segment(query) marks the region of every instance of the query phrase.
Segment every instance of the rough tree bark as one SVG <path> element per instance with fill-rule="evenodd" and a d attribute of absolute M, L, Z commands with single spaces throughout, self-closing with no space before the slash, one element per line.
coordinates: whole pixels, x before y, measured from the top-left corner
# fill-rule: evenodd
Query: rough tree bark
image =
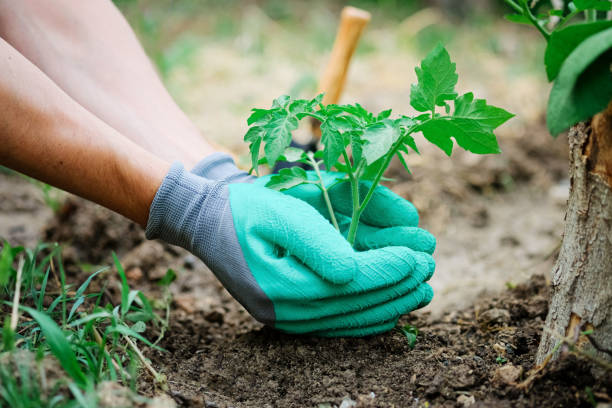
<path fill-rule="evenodd" d="M 605 111 L 594 116 L 590 123 L 581 123 L 573 127 L 569 133 L 570 155 L 570 193 L 565 220 L 565 229 L 560 254 L 552 272 L 552 297 L 544 331 L 536 358 L 537 363 L 544 362 L 562 338 L 568 336 L 578 341 L 580 331 L 593 330 L 591 337 L 596 346 L 582 338 L 585 347 L 595 351 L 598 357 L 611 361 L 612 355 L 600 350 L 612 350 L 612 101 Z M 552 357 L 558 357 L 559 349 Z"/>

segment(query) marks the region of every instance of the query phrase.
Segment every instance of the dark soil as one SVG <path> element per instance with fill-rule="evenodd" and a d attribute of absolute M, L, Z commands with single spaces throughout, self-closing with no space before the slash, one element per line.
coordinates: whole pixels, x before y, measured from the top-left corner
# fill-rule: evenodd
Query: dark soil
<path fill-rule="evenodd" d="M 169 394 L 179 406 L 236 407 L 353 407 L 499 406 L 516 407 L 548 406 L 555 407 L 591 406 L 590 397 L 602 402 L 611 400 L 612 380 L 593 377 L 591 363 L 573 354 L 567 354 L 561 360 L 546 367 L 529 387 L 521 388 L 517 385 L 529 377 L 547 309 L 548 287 L 544 277 L 536 275 L 526 282 L 495 296 L 483 297 L 464 310 L 447 312 L 435 318 L 423 312 L 405 316 L 399 323 L 415 325 L 420 331 L 415 348 L 411 349 L 405 335 L 398 329 L 379 336 L 364 338 L 325 339 L 287 335 L 263 326 L 256 322 L 233 300 L 204 266 L 186 252 L 159 243 L 145 241 L 140 230 L 119 217 L 81 200 L 70 199 L 46 231 L 46 239 L 67 242 L 65 256 L 69 269 L 77 273 L 79 264 L 85 259 L 108 264 L 110 250 L 118 251 L 132 284 L 154 297 L 158 294 L 154 281 L 161 278 L 168 267 L 182 271 L 173 286 L 174 302 L 170 329 L 161 344 L 168 352 L 147 351 L 154 365 L 168 376 Z M 150 395 L 159 393 L 144 374 L 140 391 Z"/>

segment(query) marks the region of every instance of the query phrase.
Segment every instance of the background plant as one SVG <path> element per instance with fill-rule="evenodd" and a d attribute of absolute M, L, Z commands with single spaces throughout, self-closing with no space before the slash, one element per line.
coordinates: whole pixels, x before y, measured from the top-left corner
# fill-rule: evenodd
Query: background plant
<path fill-rule="evenodd" d="M 250 144 L 252 167 L 256 171 L 261 163 L 273 167 L 278 160 L 311 164 L 317 177 L 313 179 L 300 167 L 284 169 L 272 177 L 266 185 L 271 188 L 282 190 L 306 183 L 314 184 L 320 188 L 324 196 L 332 223 L 338 227 L 327 191 L 338 183 L 349 182 L 351 187 L 353 208 L 347 240 L 354 244 L 359 219 L 394 156 L 398 157 L 406 171 L 410 171 L 403 156 L 411 151 L 420 154 L 413 135 L 419 133 L 450 156 L 454 145 L 453 140 L 463 149 L 478 154 L 500 153 L 494 130 L 513 116 L 501 108 L 489 105 L 484 99 L 476 99 L 471 91 L 459 96 L 455 89 L 458 79 L 455 66 L 443 45 L 437 45 L 415 70 L 419 83 L 411 85 L 410 104 L 419 113 L 415 116 L 401 115 L 392 119 L 391 108 L 374 115 L 358 103 L 343 105 L 333 104 L 327 105 L 321 104 L 322 94 L 310 100 L 292 98 L 286 95 L 275 99 L 270 109 L 254 109 L 247 121 L 250 127 L 243 139 Z M 321 141 L 323 149 L 312 154 L 290 147 L 292 132 L 298 128 L 299 121 L 306 117 L 311 117 L 321 122 Z M 339 172 L 337 180 L 331 185 L 325 186 L 320 173 L 321 164 L 328 170 L 335 169 Z M 367 188 L 366 193 L 362 195 L 361 188 Z M 262 145 L 264 155 L 259 158 Z"/>
<path fill-rule="evenodd" d="M 156 313 L 150 300 L 141 292 L 130 288 L 124 271 L 117 257 L 113 255 L 121 286 L 121 303 L 115 306 L 108 302 L 103 305 L 103 299 L 107 298 L 107 278 L 98 291 L 89 291 L 92 281 L 110 272 L 107 266 L 92 273 L 77 287 L 66 282 L 66 275 L 61 257 L 61 248 L 56 245 L 41 244 L 32 250 L 21 247 L 13 247 L 5 242 L 0 253 L 0 288 L 3 292 L 4 305 L 11 312 L 6 315 L 2 332 L 0 362 L 0 406 L 22 407 L 45 406 L 96 406 L 95 387 L 103 381 L 117 381 L 135 391 L 139 372 L 144 367 L 161 387 L 166 379 L 150 365 L 139 344 L 161 350 L 156 344 L 166 331 L 168 315 L 161 317 Z M 65 377 L 51 385 L 45 385 L 45 371 L 42 367 L 42 360 L 53 358 L 65 373 Z M 161 334 L 154 343 L 144 336 L 145 329 L 153 327 Z M 161 283 L 167 287 L 176 275 L 170 270 Z M 21 362 L 28 353 L 36 356 L 35 362 Z"/>
<path fill-rule="evenodd" d="M 570 148 L 570 191 L 565 221 L 565 230 L 560 252 L 552 273 L 552 298 L 536 360 L 540 364 L 530 378 L 535 378 L 540 370 L 550 361 L 571 350 L 559 346 L 569 337 L 573 343 L 581 343 L 585 345 L 587 355 L 609 370 L 612 359 L 612 240 L 610 236 L 610 220 L 612 216 L 612 113 L 612 2 L 605 0 L 576 0 L 569 2 L 557 1 L 555 8 L 545 9 L 546 3 L 504 0 L 516 13 L 509 16 L 510 20 L 534 25 L 547 41 L 544 63 L 548 79 L 553 82 L 547 109 L 547 125 L 553 136 L 571 126 L 568 136 Z"/>

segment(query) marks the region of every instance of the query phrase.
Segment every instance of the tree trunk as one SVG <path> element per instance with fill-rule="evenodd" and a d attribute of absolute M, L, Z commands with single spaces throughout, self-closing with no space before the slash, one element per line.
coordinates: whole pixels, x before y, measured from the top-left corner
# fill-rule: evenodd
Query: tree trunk
<path fill-rule="evenodd" d="M 570 193 L 565 220 L 565 229 L 560 254 L 552 272 L 552 298 L 536 360 L 538 364 L 544 362 L 563 338 L 568 337 L 596 353 L 597 357 L 608 361 L 612 360 L 612 354 L 602 350 L 612 350 L 612 101 L 605 111 L 594 116 L 591 123 L 581 123 L 573 127 L 569 133 L 570 155 Z M 580 331 L 592 330 L 591 341 L 580 336 Z M 552 358 L 558 357 L 560 351 L 558 347 Z"/>

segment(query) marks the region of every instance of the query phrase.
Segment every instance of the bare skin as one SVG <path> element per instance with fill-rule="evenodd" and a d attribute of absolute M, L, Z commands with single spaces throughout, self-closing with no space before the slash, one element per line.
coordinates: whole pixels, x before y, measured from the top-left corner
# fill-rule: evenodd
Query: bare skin
<path fill-rule="evenodd" d="M 91 200 L 146 226 L 150 204 L 171 162 L 179 160 L 189 168 L 206 156 L 220 149 L 208 143 L 168 94 L 128 24 L 109 0 L 58 0 L 53 2 L 0 0 L 0 36 L 3 40 L 0 49 L 0 105 L 9 108 L 0 112 L 0 164 Z"/>
<path fill-rule="evenodd" d="M 150 204 L 169 167 L 169 163 L 144 149 L 123 136 L 73 100 L 40 70 L 4 40 L 0 39 L 0 115 L 0 164 L 91 200 L 119 213 L 142 225 L 146 225 Z"/>
<path fill-rule="evenodd" d="M 0 0 L 0 36 L 34 64 L 79 104 L 120 133 L 145 149 L 168 162 L 180 161 L 189 169 L 204 157 L 220 149 L 206 141 L 195 126 L 186 116 L 168 94 L 130 27 L 110 0 L 56 0 L 49 2 L 34 0 Z"/>

